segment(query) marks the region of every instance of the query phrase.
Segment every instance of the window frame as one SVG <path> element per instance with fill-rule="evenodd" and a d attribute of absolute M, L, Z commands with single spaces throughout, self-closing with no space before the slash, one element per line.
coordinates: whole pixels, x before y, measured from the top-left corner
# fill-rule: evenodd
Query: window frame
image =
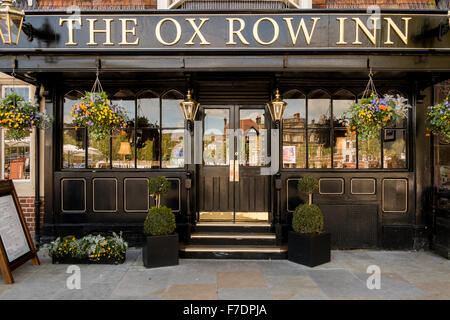
<path fill-rule="evenodd" d="M 5 155 L 5 132 L 7 129 L 1 127 L 0 134 L 0 141 L 1 145 L 0 162 L 1 168 L 0 177 L 1 181 L 5 179 L 5 166 L 6 162 Z M 25 85 L 21 84 L 17 85 L 13 84 L 2 84 L 1 96 L 3 100 L 5 97 L 5 93 L 7 88 L 28 88 L 28 96 L 30 102 L 31 100 L 31 85 Z M 29 157 L 30 161 L 30 171 L 29 178 L 25 179 L 10 179 L 13 181 L 25 182 L 29 182 L 32 180 L 33 172 L 33 168 L 31 162 L 32 148 L 33 144 L 32 133 L 30 133 L 30 142 L 29 147 L 30 153 Z"/>
<path fill-rule="evenodd" d="M 306 94 L 302 90 L 295 88 L 291 88 L 283 93 L 283 96 L 289 93 L 295 93 L 303 95 L 305 102 L 305 127 L 300 128 L 287 128 L 287 129 L 306 135 L 305 145 L 306 151 L 305 167 L 299 168 L 288 168 L 284 167 L 283 157 L 284 135 L 285 128 L 282 124 L 281 142 L 280 140 L 280 171 L 290 172 L 291 171 L 340 171 L 344 172 L 361 171 L 370 171 L 377 172 L 381 171 L 410 172 L 410 147 L 411 139 L 409 135 L 411 124 L 411 117 L 413 108 L 409 110 L 407 118 L 404 122 L 404 126 L 398 127 L 395 124 L 384 129 L 380 130 L 380 158 L 381 166 L 378 168 L 360 168 L 359 163 L 359 138 L 356 136 L 355 146 L 356 168 L 340 168 L 334 167 L 334 152 L 335 148 L 334 141 L 334 134 L 335 130 L 343 130 L 334 126 L 334 101 L 343 99 L 336 99 L 337 93 L 345 91 L 352 94 L 356 103 L 363 93 L 355 94 L 353 91 L 346 88 L 339 88 L 332 93 L 322 88 L 315 88 L 311 90 Z M 309 146 L 308 133 L 312 130 L 329 130 L 330 138 L 331 160 L 331 164 L 330 168 L 309 168 Z M 405 143 L 406 154 L 405 167 L 401 168 L 388 168 L 384 166 L 384 153 L 385 145 L 384 136 L 386 130 L 391 130 L 400 131 L 405 130 L 406 134 Z M 330 96 L 330 125 L 322 127 L 312 127 L 308 125 L 309 102 L 311 94 L 320 91 L 322 91 Z M 410 103 L 411 99 L 410 96 L 399 90 L 388 90 L 386 94 L 398 94 L 406 98 Z"/>

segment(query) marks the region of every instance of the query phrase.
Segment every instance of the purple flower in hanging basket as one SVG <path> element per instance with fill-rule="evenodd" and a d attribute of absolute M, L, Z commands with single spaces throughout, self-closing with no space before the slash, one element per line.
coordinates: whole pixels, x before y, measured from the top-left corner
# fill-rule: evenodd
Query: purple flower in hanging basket
<path fill-rule="evenodd" d="M 91 126 L 94 124 L 92 121 L 88 121 L 87 124 Z"/>

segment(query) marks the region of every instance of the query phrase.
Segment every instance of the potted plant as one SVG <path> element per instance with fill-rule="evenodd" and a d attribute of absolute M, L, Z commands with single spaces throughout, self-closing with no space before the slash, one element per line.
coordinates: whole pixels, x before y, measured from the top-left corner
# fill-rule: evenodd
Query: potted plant
<path fill-rule="evenodd" d="M 45 112 L 39 112 L 39 103 L 26 101 L 20 96 L 15 93 L 10 93 L 5 98 L 0 101 L 0 126 L 8 130 L 8 137 L 13 140 L 19 141 L 23 139 L 31 132 L 33 128 L 45 129 L 52 123 L 52 118 Z"/>
<path fill-rule="evenodd" d="M 125 262 L 128 245 L 123 239 L 121 234 L 119 235 L 113 232 L 112 236 L 92 235 L 88 235 L 78 239 L 73 236 L 67 236 L 63 238 L 58 238 L 54 241 L 48 244 L 44 245 L 44 249 L 52 259 L 52 264 L 121 264 Z"/>
<path fill-rule="evenodd" d="M 293 231 L 290 231 L 288 237 L 288 260 L 311 267 L 313 267 L 330 261 L 331 237 L 329 233 L 323 233 L 324 220 L 323 215 L 319 207 L 312 203 L 312 195 L 320 187 L 317 179 L 313 177 L 305 177 L 300 179 L 297 187 L 300 192 L 307 193 L 309 197 L 308 204 L 301 204 L 294 210 L 292 222 Z"/>
<path fill-rule="evenodd" d="M 160 205 L 161 196 L 168 193 L 170 186 L 169 181 L 164 177 L 155 177 L 150 180 L 149 185 L 149 193 L 155 200 L 156 205 L 150 208 L 144 223 L 144 231 L 147 236 L 142 254 L 145 267 L 150 268 L 178 265 L 179 257 L 179 239 L 178 234 L 174 232 L 176 228 L 176 223 L 175 216 L 170 208 Z"/>

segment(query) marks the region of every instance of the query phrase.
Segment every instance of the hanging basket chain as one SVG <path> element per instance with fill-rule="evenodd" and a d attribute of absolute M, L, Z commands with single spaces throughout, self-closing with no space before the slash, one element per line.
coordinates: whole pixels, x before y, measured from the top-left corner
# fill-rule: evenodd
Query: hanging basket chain
<path fill-rule="evenodd" d="M 373 74 L 372 69 L 371 67 L 369 74 L 369 80 L 363 94 L 362 99 L 364 99 L 370 97 L 371 93 L 373 93 L 375 97 L 376 96 L 378 95 L 376 90 L 375 85 L 373 81 Z"/>
<path fill-rule="evenodd" d="M 96 75 L 96 79 L 93 86 L 91 90 L 91 93 L 100 92 L 104 92 L 100 81 L 99 78 L 99 68 L 97 68 Z"/>

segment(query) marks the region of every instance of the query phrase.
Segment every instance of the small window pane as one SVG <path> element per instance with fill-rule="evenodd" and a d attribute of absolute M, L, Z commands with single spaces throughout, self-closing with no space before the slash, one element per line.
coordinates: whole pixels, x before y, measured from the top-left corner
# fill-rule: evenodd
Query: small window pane
<path fill-rule="evenodd" d="M 283 128 L 304 128 L 306 121 L 306 99 L 301 98 L 291 99 L 284 99 L 287 105 L 283 118 Z"/>
<path fill-rule="evenodd" d="M 384 168 L 406 168 L 406 130 L 393 130 L 386 129 L 384 132 L 384 147 L 383 151 L 384 161 Z"/>
<path fill-rule="evenodd" d="M 138 129 L 136 133 L 137 164 L 137 168 L 160 168 L 159 158 L 159 154 L 160 146 L 159 148 L 160 135 L 160 131 L 157 129 Z"/>
<path fill-rule="evenodd" d="M 333 166 L 335 168 L 356 168 L 356 140 L 355 136 L 348 135 L 346 130 L 334 130 L 334 143 Z"/>
<path fill-rule="evenodd" d="M 283 168 L 306 168 L 306 145 L 305 130 L 294 130 L 283 130 Z"/>
<path fill-rule="evenodd" d="M 160 102 L 159 98 L 155 97 L 151 97 L 145 98 L 145 97 L 137 100 L 137 117 L 138 115 L 137 126 L 140 127 L 145 127 L 156 128 L 160 127 Z"/>
<path fill-rule="evenodd" d="M 73 120 L 70 114 L 72 110 L 73 105 L 81 103 L 81 98 L 82 94 L 80 92 L 76 91 L 72 91 L 64 97 L 63 104 L 63 119 L 64 127 L 73 127 Z"/>
<path fill-rule="evenodd" d="M 162 168 L 180 168 L 184 167 L 184 129 L 180 129 L 176 130 L 162 130 Z"/>
<path fill-rule="evenodd" d="M 308 133 L 308 154 L 309 168 L 331 168 L 331 157 L 330 134 L 330 130 L 310 130 Z"/>
<path fill-rule="evenodd" d="M 129 120 L 128 125 L 129 127 L 133 127 L 134 126 L 135 116 L 135 100 L 128 100 L 116 99 L 111 101 L 113 102 L 113 103 L 118 105 L 125 109 L 126 113 L 127 116 Z"/>
<path fill-rule="evenodd" d="M 335 123 L 335 127 L 337 123 L 339 126 L 339 120 L 344 119 L 344 112 L 349 110 L 351 106 L 355 101 L 353 100 L 333 100 L 333 116 Z"/>
<path fill-rule="evenodd" d="M 85 168 L 85 134 L 86 130 L 83 128 L 78 128 L 77 130 L 73 129 L 64 129 L 63 138 L 63 168 Z"/>
<path fill-rule="evenodd" d="M 132 143 L 134 136 L 134 130 L 127 130 L 123 131 L 114 131 L 112 138 L 112 164 L 113 168 L 135 168 L 135 158 L 134 143 Z"/>
<path fill-rule="evenodd" d="M 5 130 L 5 142 L 4 146 L 5 158 L 4 179 L 8 179 L 12 180 L 17 179 L 30 179 L 30 135 L 19 141 L 13 140 L 9 138 L 9 134 L 7 130 Z"/>
<path fill-rule="evenodd" d="M 358 146 L 359 150 L 358 151 L 359 156 L 358 157 L 358 162 L 359 168 L 381 168 L 381 149 L 380 140 L 379 136 L 374 138 L 370 138 L 364 141 L 358 140 Z"/>
<path fill-rule="evenodd" d="M 326 127 L 330 126 L 330 105 L 331 99 L 308 99 L 308 127 Z"/>
<path fill-rule="evenodd" d="M 176 92 L 172 91 L 163 98 L 162 103 L 162 126 L 165 128 L 184 128 L 184 117 L 181 110 L 180 104 L 183 100 L 183 97 Z"/>
<path fill-rule="evenodd" d="M 99 140 L 93 140 L 89 134 L 89 138 L 88 145 L 89 145 L 88 152 L 88 167 L 91 168 L 102 168 L 100 169 L 110 168 L 110 143 L 111 139 L 107 138 Z"/>
<path fill-rule="evenodd" d="M 29 87 L 4 87 L 4 94 L 5 98 L 8 94 L 14 93 L 20 96 L 25 100 L 23 101 L 27 101 L 31 100 Z"/>

